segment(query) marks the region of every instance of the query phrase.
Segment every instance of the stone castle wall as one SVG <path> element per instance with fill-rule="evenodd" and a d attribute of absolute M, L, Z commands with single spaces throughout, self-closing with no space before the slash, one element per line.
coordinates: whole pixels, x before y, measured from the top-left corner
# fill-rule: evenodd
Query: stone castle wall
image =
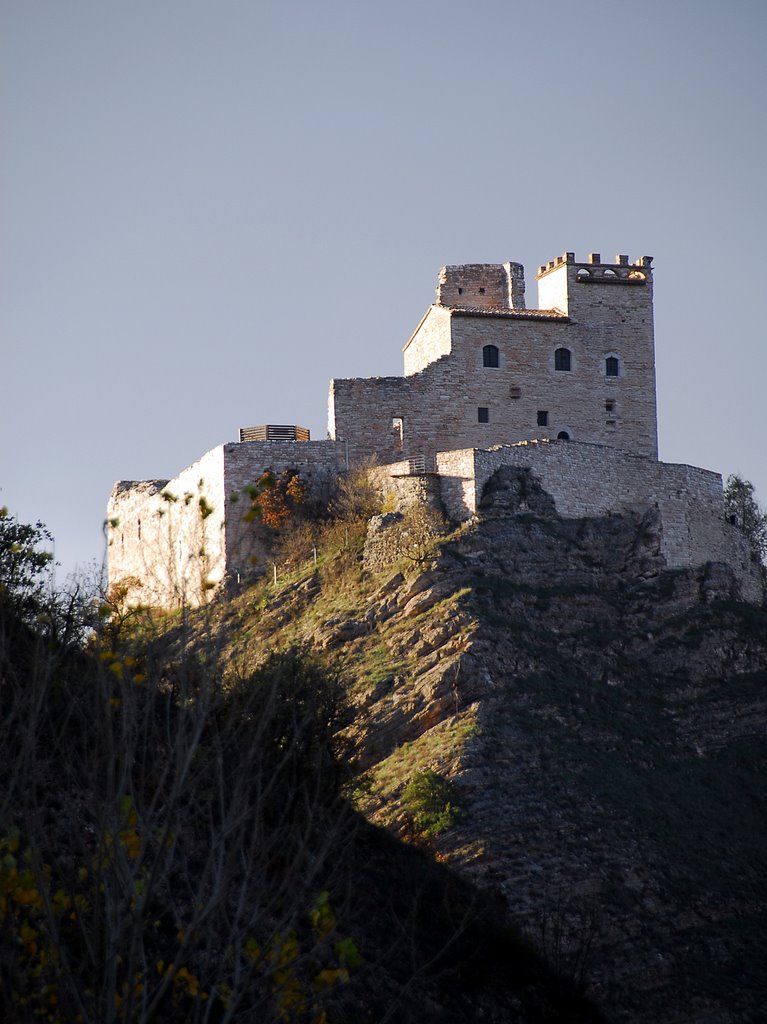
<path fill-rule="evenodd" d="M 248 508 L 246 488 L 253 486 L 267 469 L 272 469 L 277 475 L 288 469 L 296 469 L 309 490 L 308 497 L 323 502 L 328 501 L 336 476 L 347 467 L 346 444 L 324 441 L 295 442 L 287 441 L 256 442 L 232 443 L 224 445 L 224 491 L 227 497 L 226 555 L 228 576 L 233 579 L 263 567 L 269 552 L 260 531 L 242 519 Z"/>
<path fill-rule="evenodd" d="M 528 439 L 555 439 L 563 432 L 571 439 L 601 444 L 657 459 L 657 441 L 651 270 L 648 258 L 638 264 L 575 264 L 568 254 L 543 272 L 539 283 L 547 305 L 538 311 L 515 307 L 502 295 L 511 286 L 503 264 L 443 269 L 437 294 L 453 301 L 469 297 L 474 305 L 432 305 L 405 348 L 405 377 L 332 380 L 329 402 L 329 436 L 349 442 L 355 461 L 376 455 L 383 461 L 422 456 L 432 460 L 438 451 L 512 443 Z M 557 350 L 567 350 L 567 366 L 557 362 Z M 402 420 L 401 444 L 391 423 Z M 524 288 L 517 271 L 516 290 Z"/>
<path fill-rule="evenodd" d="M 404 348 L 404 373 L 406 377 L 418 373 L 436 361 L 450 355 L 451 349 L 450 324 L 451 312 L 434 304 L 427 311 L 418 327 Z"/>
<path fill-rule="evenodd" d="M 150 605 L 176 606 L 186 604 L 195 606 L 204 602 L 226 579 L 253 568 L 251 560 L 263 561 L 265 548 L 253 524 L 242 522 L 248 505 L 245 488 L 255 484 L 267 468 L 279 473 L 292 467 L 298 470 L 312 495 L 322 499 L 332 478 L 346 466 L 345 445 L 328 442 L 265 441 L 233 443 L 218 446 L 170 481 L 118 481 L 113 490 L 108 507 L 109 533 L 109 587 L 128 581 L 131 600 Z"/>
<path fill-rule="evenodd" d="M 761 575 L 744 535 L 725 521 L 722 482 L 720 474 L 686 465 L 664 463 L 601 446 L 561 441 L 524 443 L 485 450 L 469 450 L 440 453 L 435 461 L 442 485 L 442 499 L 448 516 L 459 522 L 475 515 L 484 486 L 495 470 L 504 465 L 531 468 L 545 490 L 553 497 L 559 514 L 565 517 L 599 516 L 622 511 L 641 511 L 654 506 L 659 509 L 663 529 L 662 552 L 670 567 L 694 567 L 713 560 L 729 563 L 740 579 L 744 598 L 758 602 L 762 595 Z"/>
<path fill-rule="evenodd" d="M 224 487 L 223 446 L 218 446 L 170 481 L 119 481 L 114 487 L 108 508 L 109 537 L 108 582 L 110 587 L 123 583 L 128 585 L 130 600 L 149 605 L 177 606 L 183 604 L 197 605 L 223 581 L 226 569 L 225 532 L 226 505 Z"/>

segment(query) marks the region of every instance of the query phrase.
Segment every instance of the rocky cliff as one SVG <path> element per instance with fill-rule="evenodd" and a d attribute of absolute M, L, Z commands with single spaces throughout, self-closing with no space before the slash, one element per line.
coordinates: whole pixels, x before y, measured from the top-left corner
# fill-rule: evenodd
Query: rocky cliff
<path fill-rule="evenodd" d="M 497 473 L 486 489 L 478 522 L 431 544 L 424 540 L 423 524 L 396 515 L 375 519 L 366 546 L 367 570 L 340 581 L 309 571 L 259 597 L 243 595 L 228 614 L 242 624 L 237 658 L 263 644 L 311 646 L 346 680 L 353 713 L 346 728 L 358 769 L 358 803 L 371 819 L 420 842 L 406 796 L 408 783 L 425 769 L 450 783 L 453 823 L 431 841 L 438 856 L 502 893 L 515 919 L 537 940 L 554 964 L 577 979 L 615 1021 L 717 1024 L 763 1020 L 767 983 L 763 961 L 767 883 L 765 776 L 767 772 L 767 613 L 741 601 L 729 569 L 714 563 L 693 571 L 667 571 L 660 553 L 662 524 L 652 515 L 563 520 L 529 471 L 508 469 Z"/>

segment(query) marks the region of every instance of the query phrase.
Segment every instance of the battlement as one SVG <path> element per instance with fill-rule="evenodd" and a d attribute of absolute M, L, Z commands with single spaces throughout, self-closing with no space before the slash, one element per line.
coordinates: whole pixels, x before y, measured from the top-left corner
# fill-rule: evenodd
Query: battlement
<path fill-rule="evenodd" d="M 613 263 L 603 263 L 599 253 L 590 253 L 586 262 L 577 262 L 574 253 L 566 252 L 538 268 L 538 272 L 536 276 L 538 280 L 563 266 L 572 267 L 576 273 L 576 280 L 581 283 L 598 283 L 640 285 L 646 283 L 651 272 L 653 256 L 643 256 L 630 265 L 628 255 L 620 254 L 616 255 Z"/>
<path fill-rule="evenodd" d="M 600 253 L 591 252 L 585 262 L 577 261 L 574 253 L 567 252 L 539 267 L 537 275 L 539 304 L 541 308 L 556 309 L 575 319 L 593 323 L 626 323 L 630 320 L 646 325 L 652 322 L 652 256 L 643 256 L 631 264 L 626 254 L 615 255 L 614 262 L 603 262 Z M 605 288 L 592 286 L 609 286 L 610 292 Z M 580 288 L 585 284 L 593 287 Z"/>

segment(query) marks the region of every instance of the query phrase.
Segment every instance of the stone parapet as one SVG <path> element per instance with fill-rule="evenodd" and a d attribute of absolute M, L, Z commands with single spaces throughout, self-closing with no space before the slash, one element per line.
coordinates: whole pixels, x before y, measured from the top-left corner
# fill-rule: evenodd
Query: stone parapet
<path fill-rule="evenodd" d="M 470 449 L 440 453 L 435 457 L 446 514 L 458 522 L 475 516 L 484 486 L 500 466 L 529 467 L 554 500 L 559 514 L 570 519 L 630 511 L 639 512 L 656 507 L 663 523 L 661 551 L 669 567 L 694 567 L 709 562 L 726 562 L 738 575 L 744 599 L 755 601 L 762 600 L 761 573 L 744 535 L 725 520 L 722 481 L 720 474 L 688 465 L 664 463 L 600 445 L 560 441 L 537 441 L 482 450 Z"/>

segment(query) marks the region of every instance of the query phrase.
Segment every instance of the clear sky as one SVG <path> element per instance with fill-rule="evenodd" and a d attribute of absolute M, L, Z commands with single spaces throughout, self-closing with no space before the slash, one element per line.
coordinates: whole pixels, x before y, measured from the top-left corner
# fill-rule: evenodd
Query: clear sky
<path fill-rule="evenodd" d="M 764 296 L 767 286 L 767 158 L 767 5 L 761 0 L 647 0 L 643 3 L 390 0 L 130 0 L 0 0 L 0 503 L 25 520 L 43 519 L 55 535 L 61 574 L 104 557 L 101 527 L 114 480 L 170 477 L 218 443 L 237 439 L 238 427 L 264 422 L 299 422 L 324 438 L 328 378 L 401 373 L 401 348 L 432 299 L 438 268 L 445 263 L 520 261 L 526 266 L 528 305 L 536 305 L 535 268 L 565 251 L 655 256 L 656 338 L 661 458 L 747 476 L 766 503 Z"/>

